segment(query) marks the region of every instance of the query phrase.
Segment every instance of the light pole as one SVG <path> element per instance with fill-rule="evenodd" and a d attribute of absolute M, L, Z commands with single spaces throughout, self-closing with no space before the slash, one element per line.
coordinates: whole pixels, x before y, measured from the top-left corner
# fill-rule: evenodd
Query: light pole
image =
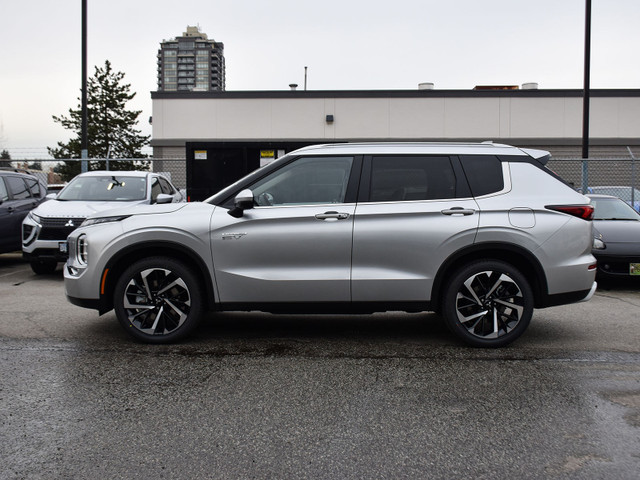
<path fill-rule="evenodd" d="M 582 150 L 582 189 L 583 193 L 587 193 L 588 183 L 588 162 L 585 160 L 589 158 L 589 125 L 590 103 L 590 54 L 591 32 L 591 0 L 586 0 L 585 17 L 585 47 L 584 70 L 584 85 L 583 108 L 583 127 Z"/>
<path fill-rule="evenodd" d="M 87 100 L 87 0 L 82 0 L 82 65 L 81 110 L 82 119 L 81 130 L 81 173 L 88 171 L 88 123 Z"/>

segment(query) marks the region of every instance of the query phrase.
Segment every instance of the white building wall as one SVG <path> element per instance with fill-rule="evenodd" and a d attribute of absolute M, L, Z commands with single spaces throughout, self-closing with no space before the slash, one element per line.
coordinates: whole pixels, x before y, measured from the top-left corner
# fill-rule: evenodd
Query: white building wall
<path fill-rule="evenodd" d="M 512 139 L 525 140 L 561 141 L 581 139 L 582 133 L 582 98 L 575 96 L 496 96 L 480 98 L 469 96 L 442 96 L 406 98 L 392 96 L 365 98 L 343 96 L 271 98 L 267 95 L 263 98 L 238 98 L 221 96 L 213 98 L 154 98 L 152 145 L 183 145 L 185 141 L 258 140 L 417 140 L 491 140 L 508 142 Z M 594 138 L 615 139 L 640 139 L 640 96 L 625 97 L 591 97 L 590 137 Z M 326 115 L 334 115 L 333 124 L 326 121 Z"/>

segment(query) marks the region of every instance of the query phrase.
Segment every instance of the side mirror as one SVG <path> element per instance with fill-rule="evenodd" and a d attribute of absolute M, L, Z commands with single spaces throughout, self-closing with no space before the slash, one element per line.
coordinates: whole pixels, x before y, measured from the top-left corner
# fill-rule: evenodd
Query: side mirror
<path fill-rule="evenodd" d="M 238 218 L 242 217 L 244 210 L 253 208 L 254 204 L 254 199 L 252 191 L 249 189 L 245 189 L 238 193 L 234 201 L 234 207 L 227 212 L 233 217 Z"/>
<path fill-rule="evenodd" d="M 163 204 L 172 203 L 173 199 L 173 196 L 168 194 L 161 193 L 157 195 L 156 202 L 158 204 Z"/>
<path fill-rule="evenodd" d="M 59 193 L 55 193 L 51 192 L 53 193 L 49 193 L 44 197 L 47 199 L 53 199 L 57 198 L 58 194 Z"/>

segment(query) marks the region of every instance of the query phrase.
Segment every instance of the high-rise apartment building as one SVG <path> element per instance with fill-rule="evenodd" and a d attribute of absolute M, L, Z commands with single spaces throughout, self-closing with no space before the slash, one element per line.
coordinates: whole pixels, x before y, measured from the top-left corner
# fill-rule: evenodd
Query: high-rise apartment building
<path fill-rule="evenodd" d="M 225 70 L 224 47 L 223 43 L 208 39 L 207 34 L 200 32 L 199 27 L 187 26 L 187 31 L 181 36 L 174 39 L 163 41 L 158 52 L 158 91 L 225 91 Z"/>

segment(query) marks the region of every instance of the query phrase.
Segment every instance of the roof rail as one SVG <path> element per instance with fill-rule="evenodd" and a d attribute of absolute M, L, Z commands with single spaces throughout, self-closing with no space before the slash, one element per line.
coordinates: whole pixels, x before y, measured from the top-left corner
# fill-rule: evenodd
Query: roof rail
<path fill-rule="evenodd" d="M 31 171 L 24 169 L 20 168 L 8 167 L 0 167 L 0 171 L 10 171 L 16 173 L 22 173 L 26 174 L 33 175 Z"/>

